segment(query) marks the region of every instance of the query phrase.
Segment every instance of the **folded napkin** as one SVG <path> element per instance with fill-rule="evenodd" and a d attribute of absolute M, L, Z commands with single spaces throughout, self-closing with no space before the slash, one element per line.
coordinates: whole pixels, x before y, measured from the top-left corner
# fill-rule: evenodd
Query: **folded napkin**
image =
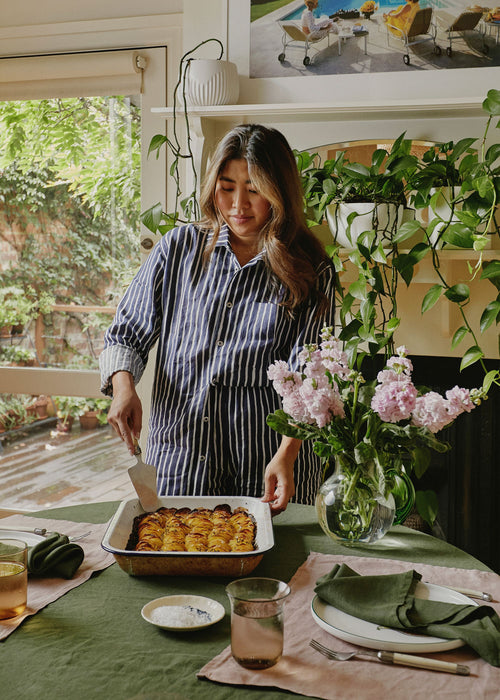
<path fill-rule="evenodd" d="M 500 618 L 491 606 L 483 605 L 458 604 L 418 599 L 414 594 L 417 583 L 421 580 L 421 575 L 414 570 L 396 574 L 361 576 L 345 564 L 337 564 L 331 571 L 317 580 L 315 592 L 320 598 L 349 614 L 376 624 L 397 629 L 449 639 L 461 639 L 472 648 L 484 659 L 493 666 L 500 666 Z"/>
<path fill-rule="evenodd" d="M 45 576 L 72 579 L 84 559 L 84 549 L 75 543 L 71 543 L 68 537 L 57 532 L 52 532 L 47 534 L 44 540 L 29 548 L 27 560 L 28 570 L 29 574 L 39 576 Z"/>

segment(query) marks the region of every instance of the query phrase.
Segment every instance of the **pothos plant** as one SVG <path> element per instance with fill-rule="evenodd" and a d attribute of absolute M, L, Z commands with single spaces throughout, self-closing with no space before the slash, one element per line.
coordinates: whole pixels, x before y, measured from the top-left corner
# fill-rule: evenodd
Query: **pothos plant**
<path fill-rule="evenodd" d="M 141 214 L 142 223 L 151 231 L 162 235 L 179 224 L 192 222 L 200 219 L 200 211 L 198 199 L 198 176 L 195 165 L 194 156 L 191 146 L 191 135 L 186 90 L 187 68 L 197 50 L 208 43 L 215 42 L 219 47 L 219 53 L 218 60 L 222 59 L 224 50 L 221 40 L 211 38 L 201 42 L 183 55 L 179 63 L 178 79 L 173 94 L 173 112 L 172 127 L 173 135 L 172 139 L 163 134 L 156 134 L 150 141 L 148 152 L 148 156 L 155 152 L 157 159 L 164 144 L 173 157 L 169 173 L 174 183 L 175 189 L 175 200 L 173 212 L 165 213 L 160 202 L 156 203 Z M 191 170 L 193 187 L 192 191 L 184 198 L 181 183 L 181 174 L 182 164 Z M 183 147 L 178 131 L 178 105 L 179 93 L 182 107 L 182 114 L 185 131 L 185 147 Z"/>
<path fill-rule="evenodd" d="M 500 115 L 500 90 L 490 90 L 482 106 L 488 118 L 478 150 L 471 149 L 477 138 L 468 138 L 431 148 L 419 159 L 410 154 L 411 142 L 400 136 L 395 142 L 390 154 L 382 148 L 374 152 L 370 167 L 346 161 L 344 153 L 318 166 L 316 153 L 296 152 L 296 158 L 304 189 L 304 206 L 311 226 L 322 222 L 327 205 L 334 201 L 360 201 L 368 192 L 374 201 L 386 201 L 381 197 L 390 192 L 394 203 L 406 201 L 416 208 L 428 208 L 430 218 L 427 226 L 415 219 L 394 226 L 390 238 L 378 239 L 375 220 L 371 229 L 363 232 L 347 255 L 336 245 L 326 246 L 338 273 L 344 272 L 348 260 L 355 272 L 356 278 L 344 287 L 339 276 L 336 289 L 341 327 L 340 336 L 350 359 L 356 357 L 360 363 L 364 356 L 383 352 L 386 357 L 394 353 L 394 334 L 400 324 L 397 300 L 398 284 L 411 285 L 417 264 L 429 256 L 439 281 L 429 289 L 421 303 L 421 310 L 424 314 L 442 297 L 459 308 L 463 323 L 454 333 L 451 344 L 454 349 L 469 335 L 474 343 L 462 354 L 461 370 L 477 362 L 481 363 L 485 372 L 484 387 L 486 392 L 493 382 L 500 384 L 500 372 L 487 370 L 479 340 L 467 315 L 471 294 L 467 281 L 448 283 L 442 262 L 442 252 L 448 245 L 479 252 L 475 264 L 469 263 L 469 281 L 479 276 L 493 285 L 493 297 L 482 312 L 480 322 L 481 333 L 500 321 L 500 260 L 483 260 L 483 252 L 492 238 L 499 239 L 498 206 L 500 199 L 500 144 L 496 143 L 486 148 L 486 138 L 494 119 Z M 432 190 L 446 184 L 459 187 L 452 198 L 449 218 L 435 214 L 436 193 Z M 419 241 L 408 249 L 410 239 Z M 358 215 L 354 211 L 351 221 Z"/>

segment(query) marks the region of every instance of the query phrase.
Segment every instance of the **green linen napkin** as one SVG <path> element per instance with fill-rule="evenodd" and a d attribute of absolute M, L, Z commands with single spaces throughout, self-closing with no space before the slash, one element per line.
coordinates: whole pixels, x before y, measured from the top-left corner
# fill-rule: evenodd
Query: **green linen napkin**
<path fill-rule="evenodd" d="M 84 559 L 84 552 L 81 546 L 70 542 L 68 536 L 53 532 L 47 534 L 44 540 L 29 548 L 27 561 L 29 574 L 40 576 L 61 577 L 59 578 L 71 579 L 74 575 Z"/>
<path fill-rule="evenodd" d="M 491 606 L 483 605 L 458 604 L 425 600 L 415 598 L 414 592 L 421 575 L 413 570 L 398 574 L 362 576 L 343 563 L 334 567 L 331 571 L 316 582 L 315 593 L 326 602 L 351 615 L 382 626 L 449 639 L 461 639 L 470 646 L 484 659 L 493 666 L 500 666 L 500 618 Z"/>

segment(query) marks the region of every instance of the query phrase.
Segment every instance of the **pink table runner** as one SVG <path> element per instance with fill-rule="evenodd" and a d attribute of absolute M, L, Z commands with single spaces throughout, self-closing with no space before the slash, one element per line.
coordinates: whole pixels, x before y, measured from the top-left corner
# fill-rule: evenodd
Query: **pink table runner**
<path fill-rule="evenodd" d="M 36 528 L 46 528 L 48 532 L 55 531 L 65 535 L 77 537 L 90 531 L 90 535 L 76 542 L 83 548 L 85 555 L 84 560 L 73 578 L 69 580 L 58 578 L 43 578 L 29 577 L 27 607 L 24 613 L 15 618 L 0 621 L 0 640 L 4 639 L 16 629 L 26 617 L 32 615 L 70 590 L 87 581 L 94 572 L 105 569 L 115 561 L 113 555 L 102 549 L 101 542 L 108 524 L 79 523 L 68 521 L 37 518 L 21 515 L 15 515 L 0 519 L 0 531 L 3 526 L 15 527 L 21 530 L 32 530 Z"/>
<path fill-rule="evenodd" d="M 292 592 L 285 606 L 285 636 L 284 655 L 277 665 L 263 671 L 250 671 L 239 666 L 232 658 L 229 646 L 200 670 L 198 677 L 222 683 L 279 688 L 307 696 L 326 699 L 379 700 L 387 696 L 393 700 L 427 700 L 431 698 L 498 699 L 500 695 L 500 668 L 490 666 L 468 647 L 434 654 L 425 654 L 429 657 L 469 665 L 471 676 L 457 676 L 447 673 L 384 664 L 376 660 L 360 659 L 343 662 L 330 661 L 308 646 L 311 637 L 336 650 L 355 650 L 353 646 L 329 634 L 317 625 L 312 617 L 310 608 L 317 579 L 329 571 L 338 563 L 345 563 L 362 575 L 398 573 L 412 569 L 421 573 L 423 580 L 432 583 L 486 591 L 493 595 L 494 603 L 489 603 L 500 615 L 500 575 L 488 572 L 434 566 L 395 560 L 311 553 L 306 561 L 297 571 L 290 582 Z"/>

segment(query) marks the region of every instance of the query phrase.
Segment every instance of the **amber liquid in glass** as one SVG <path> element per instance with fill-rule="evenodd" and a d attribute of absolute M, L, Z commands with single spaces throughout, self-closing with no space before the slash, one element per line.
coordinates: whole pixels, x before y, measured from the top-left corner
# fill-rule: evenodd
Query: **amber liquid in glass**
<path fill-rule="evenodd" d="M 283 648 L 283 613 L 281 612 L 269 617 L 252 617 L 233 614 L 232 618 L 231 641 L 232 654 L 235 660 L 243 667 L 254 670 L 265 669 L 275 665 L 282 656 Z"/>
<path fill-rule="evenodd" d="M 27 569 L 21 562 L 0 561 L 0 619 L 8 619 L 16 616 L 22 613 L 26 609 L 27 595 Z"/>

